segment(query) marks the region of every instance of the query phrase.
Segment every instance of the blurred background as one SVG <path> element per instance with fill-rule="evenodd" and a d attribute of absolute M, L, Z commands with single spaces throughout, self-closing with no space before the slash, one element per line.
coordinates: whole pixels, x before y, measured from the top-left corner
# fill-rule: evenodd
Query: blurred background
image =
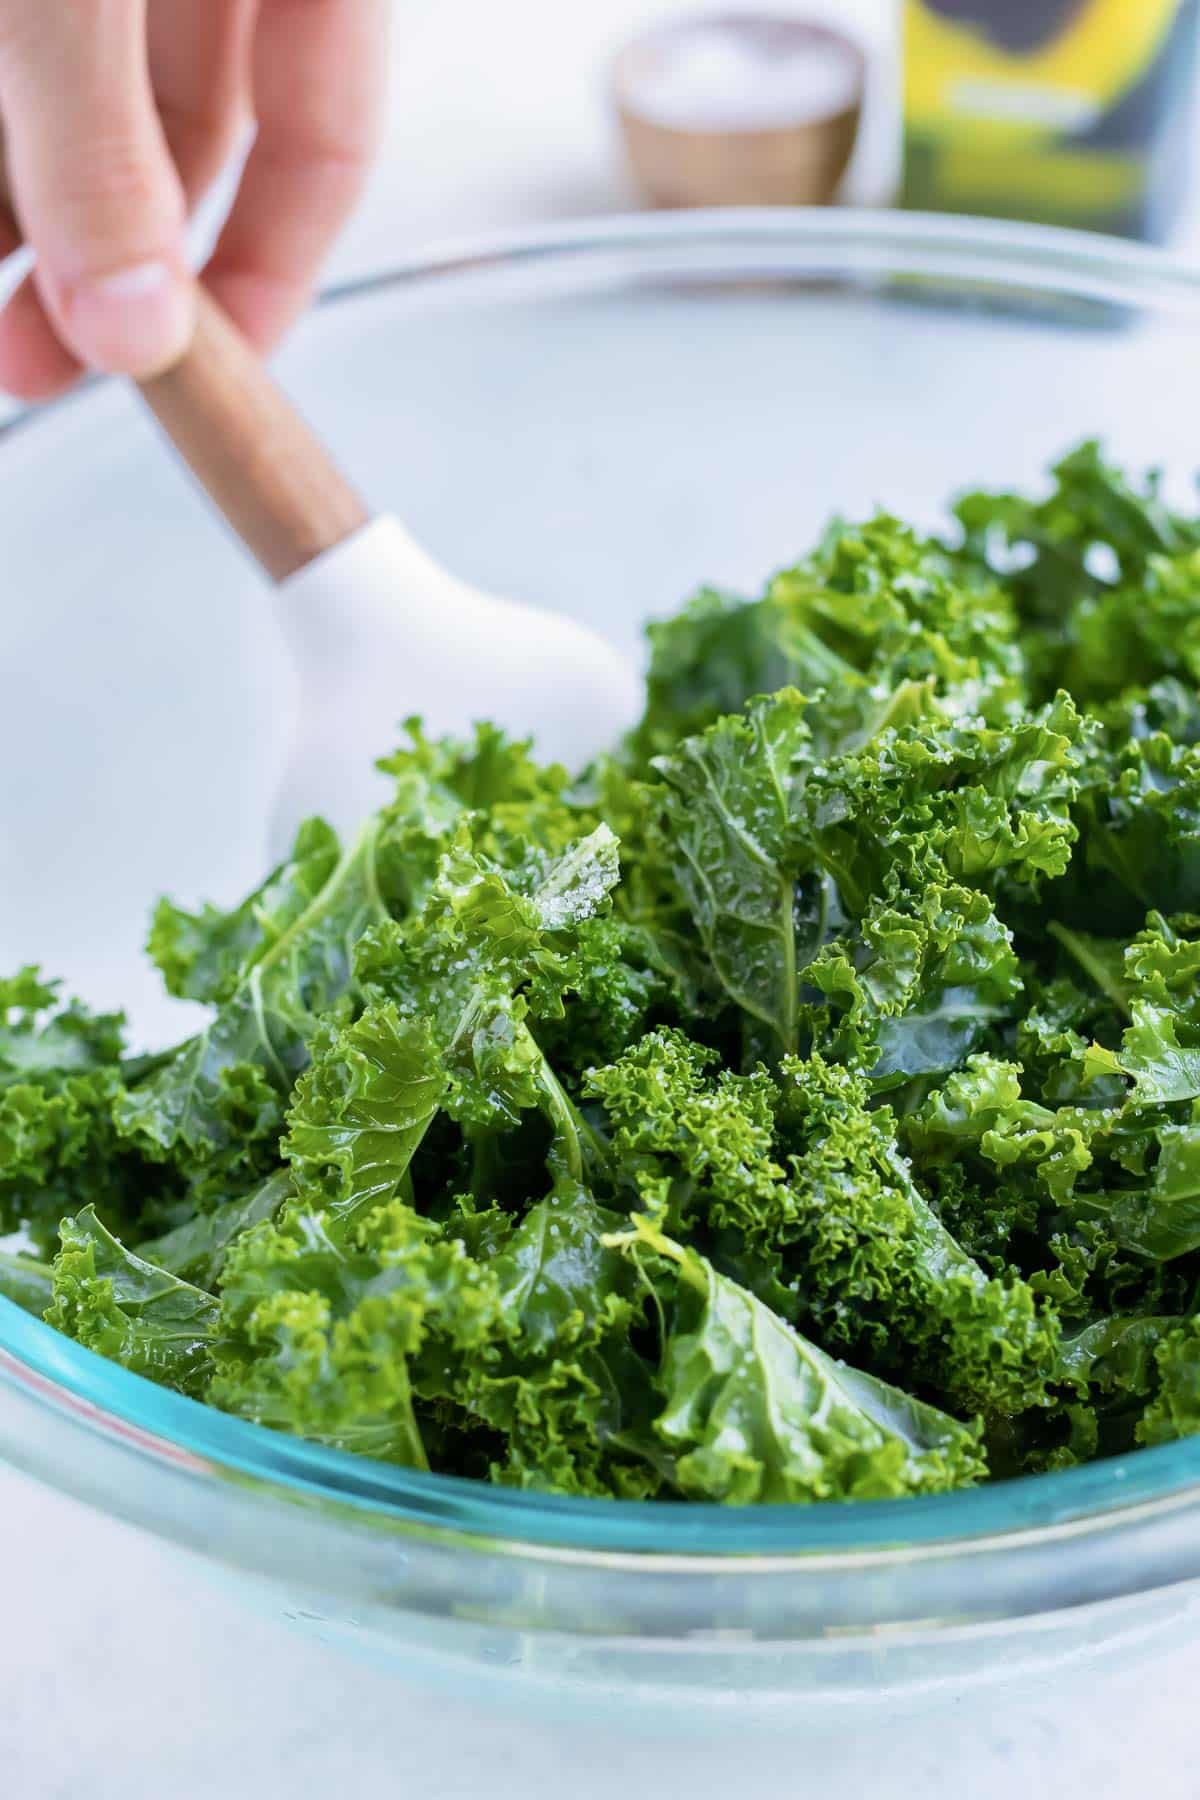
<path fill-rule="evenodd" d="M 699 198 L 720 199 L 745 131 L 787 125 L 789 100 L 799 124 L 822 125 L 822 109 L 845 98 L 828 58 L 785 38 L 753 42 L 751 20 L 759 15 L 821 23 L 862 47 L 867 61 L 862 113 L 840 198 L 873 206 L 895 201 L 1049 219 L 1200 246 L 1199 149 L 1194 104 L 1198 0 L 803 0 L 683 7 L 679 0 L 508 0 L 504 6 L 405 0 L 394 21 L 392 102 L 385 154 L 366 202 L 337 255 L 332 274 L 343 278 L 367 272 L 438 240 L 578 215 L 626 210 L 647 197 L 632 174 L 613 102 L 613 61 L 629 48 L 658 65 L 640 99 L 694 141 L 666 152 L 696 169 L 696 137 L 726 126 L 714 163 L 701 158 Z M 693 31 L 670 33 L 666 52 L 653 34 L 672 21 Z M 716 14 L 732 28 L 716 39 L 706 23 Z M 798 162 L 812 174 L 812 143 L 798 147 Z"/>
<path fill-rule="evenodd" d="M 501 6 L 447 4 L 445 0 L 407 0 L 396 10 L 392 44 L 392 98 L 384 158 L 365 205 L 344 242 L 338 266 L 361 270 L 387 240 L 395 253 L 451 233 L 496 229 L 576 215 L 627 210 L 641 199 L 627 167 L 611 103 L 611 67 L 620 50 L 638 35 L 671 20 L 770 13 L 825 22 L 855 35 L 882 71 L 876 128 L 863 134 L 864 169 L 852 183 L 857 198 L 879 200 L 890 193 L 897 171 L 899 0 L 814 0 L 814 4 L 720 4 L 690 9 L 679 0 L 513 0 Z M 463 56 L 464 22 L 469 14 L 469 56 Z"/>
<path fill-rule="evenodd" d="M 991 215 L 1112 232 L 1200 254 L 1200 113 L 1196 101 L 1200 0 L 619 0 L 407 0 L 396 6 L 390 54 L 390 104 L 382 154 L 364 201 L 328 264 L 327 282 L 353 281 L 455 240 L 656 205 L 841 203 Z M 198 253 L 212 239 L 232 188 L 233 170 L 195 222 Z M 0 300 L 27 267 L 23 253 L 0 265 Z"/>

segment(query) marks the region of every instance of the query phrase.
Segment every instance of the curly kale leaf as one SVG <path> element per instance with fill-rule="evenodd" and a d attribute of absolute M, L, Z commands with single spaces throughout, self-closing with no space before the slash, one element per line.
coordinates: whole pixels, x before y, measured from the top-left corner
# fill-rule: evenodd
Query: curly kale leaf
<path fill-rule="evenodd" d="M 860 750 L 835 757 L 814 773 L 804 797 L 818 854 L 852 914 L 861 914 L 894 870 L 905 882 L 921 884 L 940 875 L 994 894 L 1022 893 L 1066 872 L 1078 834 L 1071 815 L 1086 728 L 1068 694 L 1058 694 L 1049 705 L 1015 723 L 995 727 L 934 717 L 887 731 Z"/>
<path fill-rule="evenodd" d="M 807 1007 L 813 1045 L 827 1058 L 857 1064 L 868 1074 L 874 1092 L 894 1091 L 919 1078 L 950 1072 L 1012 1016 L 1022 987 L 1020 969 L 1010 935 L 984 894 L 948 881 L 911 891 L 893 883 L 887 895 L 872 900 L 862 918 L 832 941 L 801 971 L 801 982 L 824 996 L 824 1004 Z"/>
<path fill-rule="evenodd" d="M 755 702 L 654 762 L 662 783 L 659 793 L 658 851 L 671 872 L 702 945 L 709 975 L 749 1017 L 770 1028 L 784 1051 L 797 1047 L 800 1018 L 799 973 L 845 920 L 834 871 L 820 854 L 804 791 L 839 746 L 855 746 L 897 730 L 897 721 L 917 716 L 929 702 L 925 690 L 911 685 L 881 699 L 869 696 L 813 729 L 814 704 L 792 689 Z"/>
<path fill-rule="evenodd" d="M 552 857 L 533 851 L 520 869 L 503 869 L 472 849 L 461 831 L 443 856 L 423 908 L 407 921 L 367 935 L 361 942 L 355 968 L 365 990 L 389 997 L 401 1018 L 422 1022 L 448 1076 L 442 1103 L 451 1118 L 479 1132 L 516 1129 L 526 1111 L 538 1108 L 551 1123 L 565 1170 L 579 1180 L 597 1148 L 535 1037 L 533 1024 L 564 1018 L 566 996 L 585 983 L 595 950 L 588 928 L 602 918 L 619 875 L 617 840 L 603 825 Z"/>
<path fill-rule="evenodd" d="M 1023 627 L 1021 639 L 1033 673 L 1046 687 L 1065 686 L 1086 703 L 1180 669 L 1195 671 L 1188 654 L 1195 644 L 1194 619 L 1172 591 L 1171 564 L 1178 564 L 1186 593 L 1187 569 L 1200 542 L 1200 528 L 1165 505 L 1155 475 L 1140 490 L 1103 458 L 1098 444 L 1089 441 L 1055 465 L 1051 493 L 1036 502 L 1014 494 L 977 492 L 962 498 L 955 511 L 965 531 L 964 560 L 996 577 L 1016 601 Z"/>
<path fill-rule="evenodd" d="M 456 1240 L 440 1241 L 432 1225 L 395 1200 L 353 1226 L 300 1204 L 285 1211 L 278 1223 L 264 1222 L 242 1236 L 231 1249 L 222 1272 L 216 1364 L 208 1394 L 215 1404 L 239 1416 L 334 1447 L 416 1467 L 428 1467 L 423 1425 L 412 1379 L 412 1361 L 433 1340 L 469 1357 L 485 1338 L 496 1308 L 495 1283 Z"/>
<path fill-rule="evenodd" d="M 761 598 L 751 601 L 706 588 L 673 619 L 649 627 L 651 653 L 646 716 L 634 739 L 635 754 L 642 763 L 740 709 L 750 697 L 790 687 L 867 701 L 871 696 L 910 684 L 936 686 L 949 708 L 999 722 L 1021 699 L 1024 663 L 1014 607 L 1000 583 L 980 580 L 938 542 L 920 537 L 894 518 L 882 515 L 862 525 L 834 524 L 814 554 L 774 578 Z"/>
<path fill-rule="evenodd" d="M 206 905 L 198 912 L 189 912 L 165 898 L 159 901 L 152 920 L 147 949 L 162 974 L 168 992 L 178 997 L 216 1005 L 231 996 L 245 972 L 304 914 L 330 878 L 340 859 L 336 833 L 319 818 L 302 824 L 290 855 L 259 888 L 228 912 Z"/>
<path fill-rule="evenodd" d="M 1193 1317 L 1175 1324 L 1163 1335 L 1155 1351 L 1158 1382 L 1157 1392 L 1137 1425 L 1137 1439 L 1142 1444 L 1162 1444 L 1200 1433 L 1200 1319 Z"/>
<path fill-rule="evenodd" d="M 716 1057 L 677 1034 L 649 1035 L 608 1069 L 592 1072 L 588 1089 L 602 1099 L 611 1128 L 611 1150 L 636 1202 L 662 1216 L 673 1233 L 702 1243 L 719 1268 L 738 1276 L 785 1317 L 808 1319 L 822 1343 L 843 1345 L 886 1370 L 911 1370 L 969 1410 L 1015 1411 L 1043 1401 L 1058 1328 L 1047 1307 L 1019 1280 L 991 1278 L 956 1242 L 916 1184 L 889 1110 L 870 1107 L 865 1079 L 818 1057 L 784 1060 L 777 1080 L 762 1069 L 744 1076 L 716 1068 Z"/>
<path fill-rule="evenodd" d="M 493 1255 L 477 1258 L 451 1222 L 443 1232 L 396 1201 L 356 1221 L 299 1206 L 243 1237 L 227 1261 L 222 1281 L 221 1332 L 211 1397 L 228 1411 L 326 1443 L 422 1468 L 440 1429 L 482 1432 L 490 1445 L 495 1479 L 571 1492 L 653 1492 L 666 1459 L 649 1438 L 650 1375 L 628 1344 L 629 1325 L 641 1306 L 634 1273 L 602 1238 L 619 1220 L 567 1182 L 528 1213 Z"/>
<path fill-rule="evenodd" d="M 719 1067 L 719 1056 L 674 1029 L 648 1033 L 611 1065 L 588 1072 L 585 1093 L 603 1104 L 610 1151 L 622 1199 L 665 1218 L 671 1231 L 703 1245 L 725 1273 L 735 1270 L 784 1314 L 794 1313 L 797 1301 L 786 1285 L 780 1253 L 796 1215 L 795 1201 L 775 1148 L 776 1086 L 764 1068 L 744 1075 Z"/>
<path fill-rule="evenodd" d="M 889 1108 L 869 1108 L 863 1077 L 814 1057 L 784 1063 L 779 1119 L 799 1219 L 789 1254 L 805 1313 L 822 1341 L 868 1349 L 875 1367 L 912 1372 L 968 1410 L 1008 1414 L 1045 1403 L 1047 1378 L 1055 1360 L 1060 1326 L 1051 1308 L 1017 1277 L 989 1277 L 951 1234 L 918 1184 Z"/>
<path fill-rule="evenodd" d="M 215 1298 L 130 1251 L 103 1226 L 90 1205 L 73 1218 L 61 1221 L 61 1246 L 53 1264 L 52 1297 L 46 1320 L 69 1336 L 137 1373 L 189 1394 L 200 1394 L 209 1373 L 218 1309 Z"/>
<path fill-rule="evenodd" d="M 645 1216 L 635 1216 L 630 1230 L 609 1240 L 637 1261 L 651 1284 L 666 1293 L 659 1385 L 665 1404 L 655 1420 L 655 1430 L 674 1458 L 674 1479 L 684 1496 L 733 1503 L 873 1498 L 934 1491 L 971 1482 L 984 1472 L 976 1431 L 904 1392 L 827 1355 L 697 1253 L 670 1239 Z"/>
<path fill-rule="evenodd" d="M 209 1024 L 118 1099 L 114 1118 L 123 1137 L 147 1155 L 199 1165 L 228 1149 L 262 1142 L 273 1150 L 282 1120 L 282 1102 L 307 1063 L 321 1017 L 336 1010 L 351 986 L 353 947 L 368 925 L 389 916 L 375 868 L 383 826 L 376 820 L 352 849 L 342 855 L 307 904 L 268 942 L 260 932 L 235 973 L 225 967 L 219 984 L 225 996 Z"/>
<path fill-rule="evenodd" d="M 139 1242 L 136 1246 L 139 1257 L 201 1288 L 215 1292 L 230 1247 L 255 1225 L 274 1218 L 294 1193 L 291 1171 L 280 1169 L 247 1193 L 223 1198 L 207 1210 L 195 1212 L 181 1224 L 155 1238 Z"/>
<path fill-rule="evenodd" d="M 1123 1075 L 1129 1078 L 1135 1100 L 1143 1106 L 1168 1106 L 1200 1097 L 1200 942 L 1193 920 L 1180 920 L 1181 930 L 1157 913 L 1151 913 L 1144 930 L 1133 939 L 1124 956 L 1125 1005 L 1130 1019 L 1117 1052 L 1095 1046 L 1086 1063 L 1093 1076 Z"/>
<path fill-rule="evenodd" d="M 1186 1123 L 1160 1124 L 1156 1130 L 1158 1153 L 1145 1183 L 1085 1192 L 1074 1199 L 1073 1210 L 1076 1217 L 1098 1219 L 1115 1244 L 1151 1261 L 1168 1262 L 1200 1249 L 1200 1105 L 1196 1105 Z"/>
<path fill-rule="evenodd" d="M 51 1091 L 69 1079 L 118 1065 L 124 1051 L 124 1019 L 122 1014 L 92 1014 L 77 1001 L 62 1001 L 59 983 L 46 981 L 32 964 L 0 982 L 0 1091 L 15 1084 L 36 1086 Z"/>
<path fill-rule="evenodd" d="M 369 1005 L 356 1022 L 340 1030 L 324 1031 L 314 1046 L 314 1060 L 296 1086 L 282 1148 L 303 1191 L 313 1191 L 338 1216 L 349 1220 L 396 1196 L 405 1184 L 411 1162 L 445 1096 L 449 1082 L 429 1022 L 403 1019 L 392 1002 Z"/>
<path fill-rule="evenodd" d="M 532 1207 L 488 1268 L 496 1284 L 498 1315 L 491 1341 L 476 1355 L 458 1364 L 453 1379 L 437 1378 L 427 1356 L 418 1375 L 421 1391 L 462 1407 L 497 1433 L 504 1449 L 493 1459 L 493 1477 L 507 1484 L 585 1493 L 647 1497 L 672 1480 L 669 1458 L 651 1429 L 656 1400 L 652 1368 L 632 1345 L 631 1335 L 641 1321 L 647 1300 L 634 1268 L 606 1239 L 623 1221 L 576 1184 L 561 1180 L 551 1194 Z"/>

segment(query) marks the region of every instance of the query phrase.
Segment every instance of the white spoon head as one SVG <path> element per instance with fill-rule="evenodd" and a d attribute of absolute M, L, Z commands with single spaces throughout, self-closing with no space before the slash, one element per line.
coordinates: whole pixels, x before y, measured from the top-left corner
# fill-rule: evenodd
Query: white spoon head
<path fill-rule="evenodd" d="M 374 759 L 395 745 L 403 718 L 417 714 L 431 735 L 466 735 L 479 720 L 491 720 L 516 737 L 532 737 L 539 755 L 577 768 L 614 743 L 639 720 L 644 701 L 643 683 L 628 661 L 598 634 L 570 619 L 521 603 L 481 593 L 444 572 L 393 519 L 383 517 L 282 584 L 277 593 L 277 613 L 298 672 L 296 740 L 280 798 L 274 838 L 283 843 L 301 818 L 318 811 L 343 830 L 352 829 L 387 797 L 386 781 L 373 769 Z"/>

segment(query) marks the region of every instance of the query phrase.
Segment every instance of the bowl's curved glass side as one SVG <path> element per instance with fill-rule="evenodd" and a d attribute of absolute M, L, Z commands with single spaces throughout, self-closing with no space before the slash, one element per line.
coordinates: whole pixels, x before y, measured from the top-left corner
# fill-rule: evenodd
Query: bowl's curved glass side
<path fill-rule="evenodd" d="M 706 1656 L 715 1672 L 734 1649 L 808 1648 L 816 1659 L 804 1680 L 845 1684 L 846 1660 L 886 1642 L 896 1651 L 893 1679 L 910 1680 L 931 1666 L 917 1649 L 927 1639 L 1044 1625 L 1048 1616 L 1158 1592 L 1167 1611 L 1200 1575 L 1200 1494 L 1194 1491 L 1155 1501 L 1142 1500 L 1065 1525 L 1045 1522 L 987 1536 L 938 1538 L 866 1548 L 854 1540 L 801 1552 L 754 1542 L 763 1523 L 795 1524 L 794 1509 L 707 1513 L 709 1547 L 688 1552 L 589 1547 L 574 1508 L 559 1504 L 575 1543 L 538 1542 L 519 1533 L 546 1529 L 549 1508 L 535 1503 L 522 1522 L 518 1496 L 470 1494 L 473 1485 L 411 1475 L 409 1508 L 294 1478 L 287 1461 L 335 1476 L 354 1463 L 231 1421 L 64 1344 L 65 1353 L 97 1364 L 96 1392 L 90 1397 L 0 1351 L 0 1457 L 94 1506 L 268 1587 L 287 1611 L 421 1651 L 509 1664 L 527 1663 L 542 1639 L 586 1640 L 594 1645 L 591 1679 L 601 1681 L 631 1640 L 639 1641 L 648 1673 L 657 1652 L 663 1681 L 683 1646 L 692 1682 Z M 146 1392 L 138 1423 L 124 1419 L 101 1403 L 106 1377 Z M 189 1426 L 208 1419 L 226 1431 L 225 1457 L 188 1448 Z M 673 1509 L 659 1508 L 662 1544 L 670 1541 Z M 379 1489 L 393 1473 L 402 1487 L 405 1471 L 378 1470 Z M 548 1668 L 555 1656 L 543 1645 L 536 1658 Z M 457 1518 L 455 1486 L 466 1494 Z M 840 1675 L 828 1659 L 843 1655 Z"/>
<path fill-rule="evenodd" d="M 450 244 L 378 274 L 329 290 L 326 302 L 418 291 L 430 304 L 441 304 L 444 284 L 453 284 L 455 305 L 477 300 L 484 304 L 523 293 L 546 299 L 584 287 L 595 290 L 673 274 L 785 280 L 792 276 L 832 279 L 846 285 L 860 278 L 930 279 L 950 291 L 964 282 L 980 282 L 982 295 L 1006 289 L 1044 297 L 1053 294 L 1193 315 L 1200 298 L 1200 264 L 1120 238 L 978 218 L 863 209 L 781 208 L 702 209 L 577 221 Z"/>
<path fill-rule="evenodd" d="M 1064 1529 L 1082 1536 L 1117 1521 L 1136 1522 L 1200 1505 L 1200 1442 L 1190 1440 L 1048 1475 L 933 1496 L 801 1506 L 726 1507 L 697 1503 L 681 1506 L 543 1494 L 401 1467 L 322 1447 L 233 1417 L 152 1383 L 75 1343 L 0 1296 L 0 1397 L 10 1388 L 22 1405 L 37 1404 L 47 1413 L 46 1429 L 25 1439 L 10 1433 L 11 1459 L 19 1463 L 35 1443 L 53 1444 L 63 1460 L 29 1469 L 73 1492 L 84 1471 L 71 1458 L 70 1431 L 82 1424 L 144 1457 L 147 1480 L 182 1467 L 313 1503 L 319 1500 L 416 1531 L 451 1531 L 466 1539 L 500 1542 L 533 1554 L 661 1557 L 711 1566 L 722 1559 L 805 1557 L 807 1567 L 856 1568 L 859 1559 L 943 1559 L 996 1543 L 1023 1550 Z M 1131 1591 L 1128 1568 L 1105 1571 L 1081 1601 Z M 1192 1566 L 1185 1555 L 1171 1564 L 1163 1579 L 1189 1579 Z M 1039 1575 L 1030 1591 L 1014 1599 L 1017 1613 L 1037 1602 Z"/>

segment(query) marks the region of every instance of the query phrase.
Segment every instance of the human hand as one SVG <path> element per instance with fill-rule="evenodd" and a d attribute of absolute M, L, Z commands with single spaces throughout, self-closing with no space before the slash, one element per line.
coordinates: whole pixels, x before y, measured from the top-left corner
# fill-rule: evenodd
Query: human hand
<path fill-rule="evenodd" d="M 374 151 L 382 109 L 388 0 L 0 0 L 0 98 L 11 212 L 0 209 L 0 257 L 27 241 L 37 255 L 34 270 L 0 314 L 0 386 L 26 399 L 46 398 L 71 384 L 83 366 L 142 377 L 170 365 L 187 347 L 193 325 L 192 285 L 183 242 L 187 214 L 225 165 L 251 119 L 258 130 L 232 211 L 203 279 L 256 346 L 269 349 L 305 306 L 324 254 L 358 198 Z"/>

